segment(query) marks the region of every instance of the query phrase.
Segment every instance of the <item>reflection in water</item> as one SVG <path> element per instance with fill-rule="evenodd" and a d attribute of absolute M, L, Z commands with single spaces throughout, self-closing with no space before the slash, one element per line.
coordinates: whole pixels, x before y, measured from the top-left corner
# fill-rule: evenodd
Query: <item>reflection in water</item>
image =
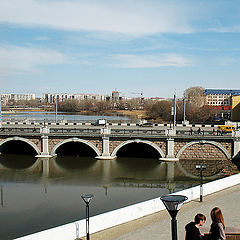
<path fill-rule="evenodd" d="M 97 162 L 98 161 L 94 158 L 85 157 L 81 157 L 63 156 L 65 157 L 62 156 L 58 157 L 57 157 L 55 161 L 56 161 L 57 165 L 61 166 L 64 169 L 73 171 L 77 171 L 91 167 L 91 166 Z"/>
<path fill-rule="evenodd" d="M 91 193 L 95 196 L 91 203 L 91 214 L 95 215 L 129 205 L 150 199 L 199 184 L 199 179 L 198 174 L 195 169 L 195 162 L 191 160 L 182 160 L 178 163 L 160 162 L 153 158 L 134 158 L 120 157 L 115 160 L 97 160 L 93 158 L 85 157 L 70 157 L 64 156 L 51 159 L 33 159 L 26 156 L 18 155 L 13 156 L 1 155 L 0 160 L 1 201 L 0 222 L 1 227 L 0 232 L 0 239 L 9 240 L 24 235 L 77 220 L 85 217 L 85 206 L 81 198 L 81 194 Z M 208 173 L 216 173 L 209 168 L 216 168 L 212 162 L 206 162 Z M 216 175 L 212 178 L 217 178 L 220 176 Z"/>
<path fill-rule="evenodd" d="M 150 170 L 158 166 L 161 163 L 157 160 L 159 159 L 149 158 L 137 158 L 131 157 L 133 158 L 125 157 L 118 157 L 116 160 L 118 164 L 126 168 L 126 170 L 130 170 L 130 171 L 138 169 L 141 170 L 145 170 L 149 169 Z"/>
<path fill-rule="evenodd" d="M 1 184 L 1 206 L 3 207 L 4 206 L 3 193 L 3 186 Z"/>
<path fill-rule="evenodd" d="M 121 181 L 125 182 L 129 181 L 138 182 L 160 181 L 164 181 L 166 176 L 165 175 L 165 168 L 166 168 L 164 163 L 160 163 L 157 159 L 152 158 L 136 158 L 118 157 L 114 163 L 113 161 L 113 174 L 114 172 L 113 179 L 116 181 Z"/>
<path fill-rule="evenodd" d="M 8 154 L 1 154 L 0 157 L 0 168 L 2 164 L 2 167 L 10 169 L 16 169 L 14 170 L 21 169 L 25 169 L 30 167 L 36 162 L 36 158 L 34 156 L 26 155 Z"/>

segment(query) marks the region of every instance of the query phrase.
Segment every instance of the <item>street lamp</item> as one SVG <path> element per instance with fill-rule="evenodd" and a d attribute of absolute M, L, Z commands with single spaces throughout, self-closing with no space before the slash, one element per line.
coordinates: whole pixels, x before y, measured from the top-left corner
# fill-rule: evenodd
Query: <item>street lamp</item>
<path fill-rule="evenodd" d="M 188 198 L 186 196 L 180 195 L 166 195 L 168 196 L 164 196 L 160 197 L 169 213 L 172 218 L 171 222 L 172 232 L 172 240 L 177 240 L 177 222 L 176 218 L 177 214 L 181 207 L 184 201 L 186 201 Z"/>
<path fill-rule="evenodd" d="M 94 196 L 93 194 L 86 194 L 81 196 L 84 201 L 86 204 L 86 236 L 87 240 L 90 240 L 89 229 L 89 204 L 91 200 Z"/>
<path fill-rule="evenodd" d="M 206 168 L 206 165 L 198 164 L 197 166 L 196 164 L 196 169 L 200 171 L 200 202 L 204 201 L 203 200 L 203 193 L 202 178 L 203 178 L 202 174 L 203 170 L 207 169 Z"/>

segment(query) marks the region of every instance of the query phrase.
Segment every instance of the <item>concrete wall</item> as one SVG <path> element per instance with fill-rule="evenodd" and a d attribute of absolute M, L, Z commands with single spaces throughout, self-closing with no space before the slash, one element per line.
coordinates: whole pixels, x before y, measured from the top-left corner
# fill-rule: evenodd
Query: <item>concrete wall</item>
<path fill-rule="evenodd" d="M 151 200 L 143 202 L 102 214 L 90 218 L 90 233 L 93 233 L 99 231 L 133 220 L 165 209 L 165 208 L 160 198 L 156 198 Z M 85 236 L 85 219 L 79 221 L 68 224 L 47 230 L 23 237 L 17 239 L 20 240 L 43 240 L 50 239 L 67 240 L 71 240 L 75 239 L 79 237 Z M 204 196 L 224 189 L 235 185 L 240 184 L 240 173 L 232 176 L 204 184 L 203 187 L 203 194 Z M 199 186 L 191 188 L 173 194 L 184 195 L 188 197 L 188 202 L 195 199 L 199 198 Z M 80 235 L 76 236 L 76 223 L 79 227 L 79 234 Z"/>

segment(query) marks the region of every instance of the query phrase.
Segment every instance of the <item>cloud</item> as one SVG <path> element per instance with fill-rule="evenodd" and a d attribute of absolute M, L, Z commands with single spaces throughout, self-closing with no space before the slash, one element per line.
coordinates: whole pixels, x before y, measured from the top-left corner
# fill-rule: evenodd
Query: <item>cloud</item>
<path fill-rule="evenodd" d="M 38 36 L 40 37 L 36 37 L 35 40 L 40 41 L 47 41 L 51 39 L 48 37 L 42 36 Z"/>
<path fill-rule="evenodd" d="M 34 72 L 38 70 L 39 65 L 44 65 L 59 64 L 66 63 L 70 61 L 65 55 L 59 52 L 52 50 L 42 48 L 24 47 L 20 47 L 7 45 L 5 46 L 0 46 L 0 75 L 8 73 L 8 74 L 24 72 Z"/>
<path fill-rule="evenodd" d="M 174 54 L 165 54 L 157 56 L 145 55 L 135 55 L 125 54 L 115 55 L 114 60 L 117 62 L 113 65 L 116 67 L 125 68 L 149 68 L 170 67 L 183 67 L 187 66 L 191 64 L 191 61 L 184 57 L 179 56 Z"/>
<path fill-rule="evenodd" d="M 229 33 L 233 32 L 232 33 L 236 32 L 240 32 L 240 25 L 232 25 L 234 26 L 222 27 L 214 28 L 210 29 L 211 31 L 223 33 Z"/>
<path fill-rule="evenodd" d="M 58 28 L 68 30 L 96 32 L 101 31 L 133 35 L 144 35 L 164 32 L 175 33 L 188 33 L 194 31 L 189 23 L 194 13 L 195 12 L 190 3 L 184 5 L 184 1 L 179 4 L 167 3 L 163 1 L 122 0 L 121 2 L 104 0 L 100 1 L 72 0 L 64 0 L 60 1 L 50 0 L 44 0 L 40 1 L 34 0 L 0 0 L 0 22 L 5 23 L 18 24 L 26 26 L 45 26 L 53 28 Z"/>

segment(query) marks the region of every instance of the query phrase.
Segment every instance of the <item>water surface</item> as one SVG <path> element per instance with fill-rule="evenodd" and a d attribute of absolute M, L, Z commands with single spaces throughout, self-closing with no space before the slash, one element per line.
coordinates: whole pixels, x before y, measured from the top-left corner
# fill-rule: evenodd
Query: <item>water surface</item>
<path fill-rule="evenodd" d="M 153 158 L 138 158 L 120 157 L 115 160 L 110 161 L 98 160 L 94 158 L 84 157 L 76 157 L 64 156 L 46 160 L 37 159 L 33 157 L 24 155 L 2 154 L 0 157 L 0 190 L 1 194 L 0 221 L 0 239 L 6 240 L 11 239 L 81 219 L 85 218 L 85 206 L 83 201 L 80 196 L 87 193 L 95 194 L 91 204 L 91 216 L 99 214 L 136 203 L 155 198 L 199 184 L 199 178 L 198 173 L 193 170 L 191 173 L 184 171 L 185 161 L 176 164 L 161 162 Z M 219 177 L 216 174 L 212 179 Z"/>

